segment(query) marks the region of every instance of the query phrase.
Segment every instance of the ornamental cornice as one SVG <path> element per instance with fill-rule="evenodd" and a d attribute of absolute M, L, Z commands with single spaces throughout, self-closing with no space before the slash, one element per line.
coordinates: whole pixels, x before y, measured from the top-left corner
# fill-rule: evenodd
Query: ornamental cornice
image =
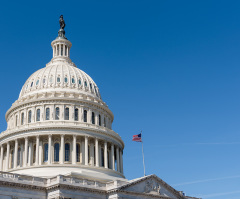
<path fill-rule="evenodd" d="M 83 187 L 71 185 L 59 184 L 55 184 L 57 185 L 54 185 L 46 187 L 46 190 L 50 191 L 51 190 L 63 189 L 74 190 L 89 192 L 94 193 L 102 194 L 106 195 L 107 193 L 108 192 L 103 190 L 92 188 Z"/>
<path fill-rule="evenodd" d="M 0 186 L 4 186 L 12 188 L 14 187 L 17 188 L 21 188 L 29 190 L 35 190 L 42 191 L 46 192 L 46 188 L 44 187 L 34 185 L 26 184 L 19 183 L 13 182 L 4 181 L 0 181 Z"/>
<path fill-rule="evenodd" d="M 168 199 L 172 199 L 168 196 L 158 195 L 146 193 L 136 192 L 121 190 L 117 190 L 113 192 L 109 191 L 108 193 L 112 193 L 108 195 L 111 195 L 113 193 L 120 193 L 127 194 L 128 196 L 130 195 L 139 196 L 137 197 L 141 196 L 153 198 Z M 185 199 L 181 197 L 181 198 L 178 197 L 178 199 L 183 199 Z"/>
<path fill-rule="evenodd" d="M 52 103 L 56 103 L 60 102 L 65 103 L 83 103 L 86 105 L 93 106 L 106 112 L 111 115 L 113 121 L 114 117 L 114 116 L 112 112 L 108 107 L 108 106 L 102 103 L 97 102 L 84 99 L 74 98 L 67 98 L 56 97 L 52 98 L 48 98 L 42 99 L 44 98 L 39 98 L 27 101 L 28 102 L 20 102 L 16 104 L 14 103 L 8 111 L 7 110 L 5 117 L 7 121 L 8 116 L 18 109 L 27 107 L 28 106 L 32 106 L 37 104 Z"/>
<path fill-rule="evenodd" d="M 90 129 L 82 127 L 62 126 L 48 126 L 36 127 L 36 124 L 35 127 L 31 128 L 31 127 L 21 129 L 12 131 L 13 130 L 8 130 L 1 133 L 0 135 L 0 139 L 6 138 L 12 136 L 22 133 L 31 132 L 31 131 L 48 130 L 59 130 L 57 129 L 66 130 L 81 130 L 89 132 L 94 132 L 98 134 L 112 138 L 113 140 L 117 140 L 121 145 L 122 149 L 124 149 L 124 143 L 120 136 L 115 132 L 114 131 L 109 129 L 104 132 L 105 131 L 101 131 L 98 129 L 94 129 L 92 128 Z M 57 134 L 61 135 L 60 131 L 59 133 L 58 131 Z M 113 135 L 114 134 L 116 135 Z"/>

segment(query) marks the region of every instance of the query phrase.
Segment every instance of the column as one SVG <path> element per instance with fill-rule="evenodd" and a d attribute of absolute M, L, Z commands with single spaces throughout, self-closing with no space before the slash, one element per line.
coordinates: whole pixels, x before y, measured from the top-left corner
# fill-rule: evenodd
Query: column
<path fill-rule="evenodd" d="M 81 146 L 81 157 L 80 162 L 81 160 L 81 164 L 85 164 L 85 140 L 82 139 Z"/>
<path fill-rule="evenodd" d="M 88 165 L 88 138 L 89 137 L 85 136 L 85 165 Z"/>
<path fill-rule="evenodd" d="M 98 140 L 96 137 L 95 142 L 95 159 L 96 165 L 94 166 L 99 167 L 99 151 Z"/>
<path fill-rule="evenodd" d="M 52 151 L 52 135 L 49 135 L 48 138 L 48 164 L 51 164 L 52 163 L 51 159 Z"/>
<path fill-rule="evenodd" d="M 120 168 L 119 165 L 120 167 L 119 162 L 119 147 L 116 148 L 117 162 L 117 171 L 120 172 Z"/>
<path fill-rule="evenodd" d="M 26 137 L 25 140 L 25 145 L 24 158 L 24 167 L 28 166 L 27 165 L 28 153 L 28 137 Z"/>
<path fill-rule="evenodd" d="M 76 135 L 73 135 L 73 147 L 72 160 L 72 164 L 76 164 Z"/>
<path fill-rule="evenodd" d="M 111 164 L 113 170 L 115 170 L 115 163 L 114 150 L 114 144 L 112 144 L 111 147 L 111 162 L 112 166 Z"/>
<path fill-rule="evenodd" d="M 60 164 L 63 164 L 65 159 L 64 154 L 64 135 L 61 135 L 61 142 L 60 155 Z"/>
<path fill-rule="evenodd" d="M 28 166 L 31 166 L 32 162 L 32 147 L 33 143 L 31 142 L 29 142 L 29 148 L 28 161 Z"/>
<path fill-rule="evenodd" d="M 20 167 L 23 167 L 23 155 L 24 147 L 22 142 L 20 145 L 21 152 L 20 153 Z"/>
<path fill-rule="evenodd" d="M 120 150 L 120 169 L 122 174 L 123 172 L 123 157 L 122 156 L 123 152 L 124 151 Z"/>
<path fill-rule="evenodd" d="M 92 141 L 90 144 L 90 165 L 93 166 L 94 166 L 94 144 Z"/>
<path fill-rule="evenodd" d="M 7 142 L 7 151 L 6 164 L 6 170 L 10 169 L 9 168 L 9 156 L 10 148 L 10 144 L 11 143 Z"/>
<path fill-rule="evenodd" d="M 14 167 L 16 170 L 17 166 L 18 152 L 18 141 L 16 138 L 15 142 L 15 146 L 14 155 Z M 19 158 L 20 158 L 20 157 L 19 156 Z"/>
<path fill-rule="evenodd" d="M 105 140 L 104 145 L 104 167 L 107 168 L 108 168 L 108 163 L 107 150 L 107 143 Z"/>
<path fill-rule="evenodd" d="M 102 155 L 102 149 L 100 144 L 99 147 L 99 155 L 100 159 L 99 157 L 99 163 L 102 168 L 103 163 L 102 160 L 103 153 Z"/>
<path fill-rule="evenodd" d="M 2 144 L 1 146 L 1 151 L 0 164 L 0 171 L 3 171 L 3 153 L 4 155 L 3 151 L 4 149 Z"/>
<path fill-rule="evenodd" d="M 42 144 L 43 145 L 42 141 L 40 141 L 39 146 L 39 165 L 42 165 L 43 157 L 43 149 L 42 146 L 43 148 Z"/>
<path fill-rule="evenodd" d="M 39 135 L 37 135 L 36 138 L 36 154 L 34 154 L 35 156 L 35 165 L 39 165 Z"/>

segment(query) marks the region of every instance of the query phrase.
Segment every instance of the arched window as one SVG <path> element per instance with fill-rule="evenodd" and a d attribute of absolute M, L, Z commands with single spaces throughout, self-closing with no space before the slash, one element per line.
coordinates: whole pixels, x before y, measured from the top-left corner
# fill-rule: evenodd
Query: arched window
<path fill-rule="evenodd" d="M 59 143 L 55 143 L 54 148 L 54 160 L 55 162 L 59 162 Z"/>
<path fill-rule="evenodd" d="M 96 113 L 92 112 L 92 124 L 95 124 L 95 114 Z"/>
<path fill-rule="evenodd" d="M 75 119 L 75 121 L 78 121 L 78 109 L 76 107 L 74 115 Z"/>
<path fill-rule="evenodd" d="M 17 166 L 20 166 L 21 152 L 21 148 L 19 146 L 18 151 L 17 162 Z"/>
<path fill-rule="evenodd" d="M 59 84 L 60 80 L 60 77 L 57 77 L 57 81 Z"/>
<path fill-rule="evenodd" d="M 50 118 L 50 108 L 46 108 L 46 120 L 49 120 Z"/>
<path fill-rule="evenodd" d="M 24 123 L 24 113 L 22 113 L 21 116 L 21 125 L 25 124 Z"/>
<path fill-rule="evenodd" d="M 69 82 L 68 81 L 67 77 L 64 78 L 65 83 Z"/>
<path fill-rule="evenodd" d="M 36 161 L 36 157 L 35 159 L 36 155 L 36 145 L 34 145 L 33 150 L 33 163 L 37 162 Z"/>
<path fill-rule="evenodd" d="M 75 80 L 76 79 L 72 78 L 72 83 L 75 84 Z"/>
<path fill-rule="evenodd" d="M 87 87 L 87 82 L 85 80 L 84 85 L 85 83 L 85 87 Z"/>
<path fill-rule="evenodd" d="M 28 123 L 31 123 L 32 112 L 31 109 L 28 113 Z"/>
<path fill-rule="evenodd" d="M 58 106 L 55 110 L 55 120 L 59 120 L 60 110 Z"/>
<path fill-rule="evenodd" d="M 69 108 L 67 108 L 69 107 L 65 108 L 65 120 L 69 120 Z"/>
<path fill-rule="evenodd" d="M 76 158 L 77 162 L 80 162 L 80 144 L 77 144 L 76 147 Z"/>
<path fill-rule="evenodd" d="M 48 160 L 48 144 L 46 144 L 48 143 L 44 144 L 44 162 L 47 162 Z"/>
<path fill-rule="evenodd" d="M 40 109 L 37 109 L 36 121 L 40 121 Z"/>
<path fill-rule="evenodd" d="M 101 126 L 101 115 L 99 113 L 99 126 Z"/>
<path fill-rule="evenodd" d="M 37 86 L 39 84 L 39 80 L 37 80 L 36 83 Z"/>
<path fill-rule="evenodd" d="M 104 127 L 106 127 L 106 118 L 104 116 Z"/>
<path fill-rule="evenodd" d="M 65 145 L 65 161 L 70 161 L 70 145 L 71 144 L 67 143 Z"/>
<path fill-rule="evenodd" d="M 16 115 L 15 125 L 17 126 L 18 124 L 18 115 Z"/>
<path fill-rule="evenodd" d="M 87 122 L 87 110 L 84 110 L 84 122 Z"/>

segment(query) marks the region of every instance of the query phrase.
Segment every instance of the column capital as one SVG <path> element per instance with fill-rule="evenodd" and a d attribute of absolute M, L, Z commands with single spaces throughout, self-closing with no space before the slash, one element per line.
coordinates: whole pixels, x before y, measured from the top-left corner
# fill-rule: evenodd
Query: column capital
<path fill-rule="evenodd" d="M 49 134 L 48 137 L 52 137 L 52 134 Z"/>
<path fill-rule="evenodd" d="M 78 135 L 73 135 L 74 138 L 78 137 L 76 136 Z"/>
<path fill-rule="evenodd" d="M 25 140 L 27 140 L 30 138 L 28 136 L 23 138 L 25 138 Z"/>
<path fill-rule="evenodd" d="M 61 133 L 61 137 L 64 137 L 63 133 L 62 135 Z"/>

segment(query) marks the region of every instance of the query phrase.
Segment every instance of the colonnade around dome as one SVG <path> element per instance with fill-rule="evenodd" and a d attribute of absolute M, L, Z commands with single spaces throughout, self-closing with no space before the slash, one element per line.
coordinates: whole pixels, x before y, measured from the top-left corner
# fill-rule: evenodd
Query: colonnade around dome
<path fill-rule="evenodd" d="M 112 170 L 123 174 L 123 149 L 111 142 L 95 137 L 79 135 L 49 134 L 51 135 L 44 135 L 30 136 L 9 141 L 1 144 L 0 151 L 0 171 L 15 171 L 20 169 L 43 166 L 60 166 L 67 165 L 80 166 L 78 167 L 85 166 L 95 168 L 103 168 Z"/>

